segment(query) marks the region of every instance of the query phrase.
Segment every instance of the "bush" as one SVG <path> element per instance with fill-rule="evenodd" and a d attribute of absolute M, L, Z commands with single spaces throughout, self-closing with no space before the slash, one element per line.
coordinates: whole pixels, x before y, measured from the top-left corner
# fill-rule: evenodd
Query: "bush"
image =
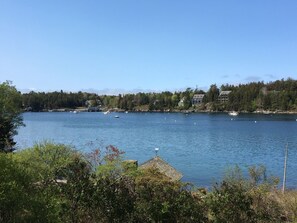
<path fill-rule="evenodd" d="M 252 198 L 248 192 L 248 191 L 244 184 L 240 182 L 233 182 L 223 181 L 222 183 L 214 186 L 212 193 L 210 193 L 208 199 L 208 203 L 211 213 L 212 218 L 214 222 L 222 223 L 226 222 L 230 223 L 234 223 L 243 222 L 243 223 L 256 222 L 256 215 L 252 207 L 253 202 Z"/>
<path fill-rule="evenodd" d="M 29 171 L 34 178 L 36 182 L 42 182 L 43 184 L 48 183 L 60 177 L 57 175 L 57 171 L 65 166 L 69 163 L 73 161 L 73 157 L 79 153 L 69 146 L 61 144 L 56 144 L 49 142 L 43 142 L 32 146 L 34 147 L 26 149 L 15 153 L 14 158 L 21 165 Z"/>
<path fill-rule="evenodd" d="M 33 178 L 27 171 L 27 170 L 18 163 L 12 159 L 12 154 L 0 154 L 0 222 L 56 222 L 57 220 L 55 213 L 48 209 L 47 206 L 48 204 L 46 199 L 42 195 L 42 194 L 34 184 Z"/>
<path fill-rule="evenodd" d="M 194 195 L 190 189 L 189 185 L 176 181 L 174 182 L 170 181 L 167 177 L 159 172 L 155 169 L 149 169 L 136 179 L 136 192 L 137 196 L 136 205 L 136 218 L 137 222 L 206 222 L 207 218 L 207 212 L 205 205 L 198 192 Z"/>

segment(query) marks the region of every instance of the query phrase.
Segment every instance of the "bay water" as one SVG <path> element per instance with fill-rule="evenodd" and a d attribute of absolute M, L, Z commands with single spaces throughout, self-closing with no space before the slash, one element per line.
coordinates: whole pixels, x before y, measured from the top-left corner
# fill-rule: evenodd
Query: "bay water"
<path fill-rule="evenodd" d="M 23 118 L 26 126 L 19 129 L 19 133 L 15 138 L 18 149 L 24 149 L 32 146 L 37 143 L 47 140 L 58 143 L 68 144 L 83 152 L 89 152 L 96 148 L 103 148 L 109 145 L 113 145 L 125 152 L 124 159 L 135 159 L 140 164 L 155 156 L 155 148 L 159 148 L 158 155 L 183 174 L 183 181 L 191 182 L 198 186 L 207 187 L 221 180 L 225 172 L 230 168 L 238 165 L 244 169 L 252 165 L 264 165 L 269 173 L 282 179 L 286 143 L 288 146 L 287 187 L 292 188 L 297 188 L 297 115 L 286 115 L 242 114 L 232 117 L 224 113 L 192 113 L 188 115 L 180 113 L 112 113 L 105 115 L 101 112 L 95 113 L 82 112 L 78 113 L 58 112 L 45 112 L 41 113 L 24 113 Z"/>

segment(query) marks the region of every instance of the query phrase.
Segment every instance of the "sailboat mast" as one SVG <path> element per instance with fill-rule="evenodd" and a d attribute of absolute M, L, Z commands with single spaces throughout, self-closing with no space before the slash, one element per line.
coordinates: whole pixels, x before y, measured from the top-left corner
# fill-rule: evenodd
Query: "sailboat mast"
<path fill-rule="evenodd" d="M 282 189 L 282 193 L 286 192 L 285 191 L 286 177 L 287 162 L 288 154 L 288 142 L 286 145 L 285 153 L 284 168 L 283 184 Z"/>

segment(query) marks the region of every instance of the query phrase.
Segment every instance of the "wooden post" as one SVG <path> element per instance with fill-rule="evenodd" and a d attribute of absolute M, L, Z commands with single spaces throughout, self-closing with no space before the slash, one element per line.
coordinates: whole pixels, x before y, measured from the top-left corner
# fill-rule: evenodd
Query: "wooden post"
<path fill-rule="evenodd" d="M 287 143 L 285 151 L 285 155 L 284 166 L 284 172 L 283 181 L 282 192 L 284 195 L 285 191 L 286 177 L 287 162 L 288 152 L 288 143 Z"/>

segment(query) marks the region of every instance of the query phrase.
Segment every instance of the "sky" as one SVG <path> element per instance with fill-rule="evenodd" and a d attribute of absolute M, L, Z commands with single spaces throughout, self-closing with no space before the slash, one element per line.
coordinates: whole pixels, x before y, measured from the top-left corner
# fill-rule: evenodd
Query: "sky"
<path fill-rule="evenodd" d="M 177 90 L 189 87 L 207 90 L 211 84 L 236 84 L 257 81 L 267 82 L 290 77 L 297 80 L 297 0 L 251 0 L 247 1 L 229 0 L 116 0 L 79 0 L 52 0 L 48 1 L 32 0 L 0 0 L 0 82 L 10 79 L 18 89 L 24 92 L 29 90 L 42 91 L 53 91 L 57 90 L 72 91 L 81 90 L 114 94 L 127 92 Z"/>

